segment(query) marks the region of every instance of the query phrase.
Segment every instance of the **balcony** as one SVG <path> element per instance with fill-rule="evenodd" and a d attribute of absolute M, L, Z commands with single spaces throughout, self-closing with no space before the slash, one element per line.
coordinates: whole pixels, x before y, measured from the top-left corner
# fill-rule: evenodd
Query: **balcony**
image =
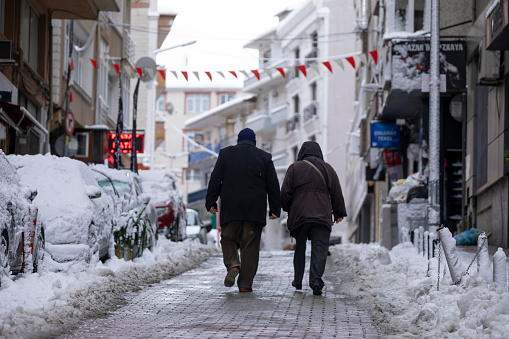
<path fill-rule="evenodd" d="M 205 201 L 207 192 L 207 187 L 204 187 L 197 191 L 188 193 L 188 199 L 187 197 L 188 205 L 190 205 L 195 204 L 202 201 Z"/>
<path fill-rule="evenodd" d="M 124 56 L 131 65 L 133 68 L 135 64 L 135 46 L 136 44 L 132 38 L 128 30 L 124 30 L 125 37 L 124 44 Z"/>
<path fill-rule="evenodd" d="M 276 128 L 275 126 L 271 124 L 271 119 L 268 113 L 263 111 L 259 110 L 250 115 L 246 123 L 246 127 L 250 128 L 258 134 L 259 133 L 264 134 L 262 133 L 274 132 Z"/>
<path fill-rule="evenodd" d="M 244 85 L 243 92 L 249 92 L 253 93 L 254 92 L 258 93 L 258 89 L 265 85 L 276 85 L 282 83 L 286 81 L 279 72 L 275 68 L 281 67 L 286 68 L 287 63 L 285 59 L 276 63 L 271 64 L 266 67 L 272 71 L 272 78 L 262 69 L 259 70 L 260 80 L 259 80 L 251 73 L 249 78 L 244 81 Z"/>
<path fill-rule="evenodd" d="M 286 121 L 287 112 L 288 108 L 288 104 L 285 103 L 275 108 L 271 111 L 270 119 L 270 123 L 275 126 L 280 124 Z"/>
<path fill-rule="evenodd" d="M 216 158 L 211 154 L 210 153 L 203 151 L 205 152 L 197 152 L 195 153 L 193 152 L 189 154 L 189 166 L 194 168 L 198 168 L 197 167 L 192 165 L 196 165 L 200 162 L 202 162 L 206 159 L 211 158 Z M 214 152 L 218 153 L 220 149 L 220 145 L 218 145 L 214 148 Z M 211 150 L 213 149 L 211 145 L 205 146 L 207 149 Z"/>
<path fill-rule="evenodd" d="M 295 131 L 296 130 L 298 130 L 299 126 L 299 115 L 298 113 L 294 113 L 294 114 L 291 118 L 287 120 L 287 128 L 286 130 L 287 134 L 288 134 Z"/>
<path fill-rule="evenodd" d="M 303 112 L 304 124 L 313 119 L 317 119 L 318 117 L 318 102 L 314 101 L 310 104 L 310 105 L 305 108 Z"/>

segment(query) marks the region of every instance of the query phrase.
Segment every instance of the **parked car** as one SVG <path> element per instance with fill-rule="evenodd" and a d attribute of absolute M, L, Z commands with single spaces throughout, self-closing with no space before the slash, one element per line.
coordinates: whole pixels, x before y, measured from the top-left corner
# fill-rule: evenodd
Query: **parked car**
<path fill-rule="evenodd" d="M 38 270 L 44 255 L 44 230 L 40 222 L 37 221 L 38 209 L 33 200 L 37 194 L 36 190 L 22 183 L 16 170 L 8 160 L 0 148 L 0 271 L 15 274 Z"/>
<path fill-rule="evenodd" d="M 103 165 L 90 165 L 93 171 L 99 185 L 107 195 L 111 197 L 114 205 L 115 215 L 116 216 L 113 229 L 113 233 L 117 255 L 129 259 L 125 251 L 129 252 L 132 258 L 141 256 L 145 248 L 153 249 L 157 241 L 157 232 L 158 222 L 155 208 L 151 201 L 150 195 L 144 192 L 142 186 L 139 176 L 131 171 L 113 169 Z"/>
<path fill-rule="evenodd" d="M 159 232 L 163 233 L 167 238 L 173 241 L 181 241 L 187 238 L 186 225 L 187 214 L 182 192 L 176 187 L 176 177 L 170 172 L 166 170 L 143 170 L 139 175 L 142 180 L 142 184 L 146 192 L 150 194 L 155 205 L 158 221 Z"/>
<path fill-rule="evenodd" d="M 105 261 L 110 255 L 109 250 L 114 216 L 111 200 L 108 196 L 104 196 L 91 169 L 82 162 L 65 157 L 59 157 L 48 154 L 44 155 L 9 155 L 8 159 L 14 166 L 23 181 L 36 188 L 38 193 L 34 200 L 39 209 L 39 218 L 45 227 L 46 251 L 55 262 L 62 263 L 84 262 L 89 263 L 94 258 Z"/>
<path fill-rule="evenodd" d="M 192 209 L 187 209 L 187 237 L 193 239 L 198 238 L 201 244 L 208 244 L 208 234 L 212 228 L 212 222 L 203 222 L 198 212 Z"/>

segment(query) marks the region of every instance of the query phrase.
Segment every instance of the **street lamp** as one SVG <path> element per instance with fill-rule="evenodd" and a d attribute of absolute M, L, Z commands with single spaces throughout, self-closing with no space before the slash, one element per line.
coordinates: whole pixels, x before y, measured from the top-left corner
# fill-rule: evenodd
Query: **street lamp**
<path fill-rule="evenodd" d="M 156 109 L 156 99 L 157 101 L 156 95 L 157 81 L 155 76 L 152 85 L 152 99 L 151 115 L 150 113 L 151 119 L 150 125 L 151 133 L 151 138 L 150 161 L 150 169 L 152 170 L 154 165 L 155 143 L 156 121 L 155 123 Z M 195 40 L 178 45 L 160 49 L 155 49 L 153 52 L 153 58 L 155 62 L 157 54 L 173 49 L 190 45 L 194 44 L 198 41 Z"/>

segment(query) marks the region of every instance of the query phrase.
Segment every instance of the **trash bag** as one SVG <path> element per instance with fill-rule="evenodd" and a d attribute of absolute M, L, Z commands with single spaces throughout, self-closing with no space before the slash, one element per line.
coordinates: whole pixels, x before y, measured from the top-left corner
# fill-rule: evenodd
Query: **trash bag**
<path fill-rule="evenodd" d="M 428 190 L 426 186 L 417 186 L 410 188 L 408 192 L 406 202 L 409 203 L 412 199 L 419 198 L 428 199 Z"/>
<path fill-rule="evenodd" d="M 456 239 L 456 245 L 459 246 L 466 246 L 477 245 L 477 241 L 479 236 L 483 231 L 479 229 L 475 228 L 472 228 L 459 234 L 454 236 L 454 239 Z"/>

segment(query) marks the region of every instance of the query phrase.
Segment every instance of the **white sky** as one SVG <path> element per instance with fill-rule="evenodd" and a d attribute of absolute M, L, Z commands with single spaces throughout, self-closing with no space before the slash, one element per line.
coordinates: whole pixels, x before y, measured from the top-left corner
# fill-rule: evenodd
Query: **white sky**
<path fill-rule="evenodd" d="M 256 50 L 242 48 L 245 44 L 277 25 L 278 19 L 275 15 L 287 7 L 294 8 L 302 4 L 304 0 L 221 0 L 215 1 L 201 0 L 169 1 L 158 0 L 158 10 L 162 12 L 169 11 L 178 13 L 172 29 L 161 48 L 171 47 L 190 41 L 197 40 L 196 44 L 160 53 L 157 58 L 157 64 L 165 65 L 167 70 L 211 71 L 213 79 L 221 76 L 214 71 L 223 71 L 226 78 L 234 78 L 228 71 L 249 70 L 258 68 L 258 54 Z M 210 80 L 201 71 L 200 79 Z M 166 78 L 174 79 L 173 75 L 169 73 Z M 238 74 L 240 80 L 244 79 L 243 74 Z M 190 79 L 195 77 L 190 74 Z"/>

